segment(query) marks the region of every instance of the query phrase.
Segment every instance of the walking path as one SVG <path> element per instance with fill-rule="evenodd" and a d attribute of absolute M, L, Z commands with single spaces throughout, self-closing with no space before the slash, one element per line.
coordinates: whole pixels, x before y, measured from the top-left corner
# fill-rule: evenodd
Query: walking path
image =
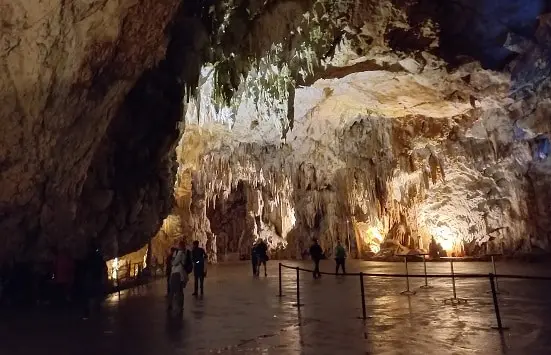
<path fill-rule="evenodd" d="M 488 280 L 465 279 L 456 281 L 458 297 L 469 299 L 468 303 L 455 306 L 443 304 L 443 300 L 452 296 L 450 279 L 428 280 L 434 289 L 421 290 L 424 279 L 411 279 L 411 288 L 418 292 L 412 297 L 399 295 L 405 288 L 405 279 L 366 278 L 365 287 L 368 315 L 372 317 L 365 321 L 358 319 L 361 314 L 359 277 L 323 276 L 321 280 L 314 280 L 306 273 L 301 273 L 301 299 L 304 305 L 300 310 L 293 306 L 296 291 L 295 270 L 283 269 L 284 298 L 278 298 L 277 260 L 269 263 L 268 277 L 252 278 L 249 263 L 224 264 L 210 267 L 203 300 L 193 298 L 189 286 L 186 292 L 184 317 L 178 321 L 167 317 L 165 310 L 165 284 L 161 281 L 137 289 L 127 290 L 109 297 L 101 315 L 87 321 L 81 320 L 76 312 L 45 309 L 19 314 L 9 312 L 0 315 L 0 355 L 52 354 L 102 354 L 164 354 L 375 354 L 551 354 L 551 299 L 551 282 L 500 280 L 500 288 L 510 293 L 499 295 L 504 324 L 511 328 L 502 335 L 491 327 L 495 321 Z M 349 272 L 398 273 L 403 271 L 403 263 L 350 262 L 348 266 Z M 535 264 L 516 265 L 498 265 L 498 272 L 507 273 L 548 275 L 549 265 Z M 490 265 L 483 263 L 456 263 L 456 273 L 490 272 Z M 429 273 L 449 273 L 449 263 L 428 263 Z M 422 263 L 411 263 L 409 273 L 422 273 Z M 333 271 L 333 261 L 322 261 L 322 271 Z M 310 268 L 310 263 L 290 262 L 284 263 Z"/>

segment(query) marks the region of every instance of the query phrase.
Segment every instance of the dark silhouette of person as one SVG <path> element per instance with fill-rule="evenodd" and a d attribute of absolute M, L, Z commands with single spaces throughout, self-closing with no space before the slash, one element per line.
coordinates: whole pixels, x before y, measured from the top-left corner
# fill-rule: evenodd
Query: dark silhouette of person
<path fill-rule="evenodd" d="M 88 251 L 84 261 L 84 319 L 87 319 L 90 315 L 92 310 L 99 310 L 103 296 L 105 295 L 105 287 L 107 279 L 107 265 L 104 259 L 99 246 L 95 240 L 92 240 L 89 245 Z"/>
<path fill-rule="evenodd" d="M 201 295 L 205 294 L 204 293 L 204 280 L 206 275 L 206 271 L 205 264 L 207 259 L 207 255 L 204 249 L 199 246 L 199 241 L 193 241 L 193 247 L 191 252 L 193 264 L 194 282 L 194 291 L 193 295 L 198 296 L 199 286 Z"/>
<path fill-rule="evenodd" d="M 253 245 L 251 251 L 251 259 L 253 274 L 253 276 L 258 276 L 257 270 L 258 268 L 258 256 L 256 248 L 256 243 L 253 243 Z"/>
<path fill-rule="evenodd" d="M 65 303 L 69 301 L 71 297 L 74 282 L 75 264 L 68 251 L 62 247 L 62 249 L 54 248 L 53 250 L 55 259 L 54 262 L 54 269 L 52 277 L 55 289 L 56 300 L 60 303 Z"/>
<path fill-rule="evenodd" d="M 323 256 L 323 251 L 316 238 L 313 238 L 313 243 L 310 247 L 309 252 L 311 257 L 314 262 L 314 268 L 313 275 L 314 279 L 316 279 L 321 278 L 321 274 L 319 268 L 319 263 Z"/>
<path fill-rule="evenodd" d="M 338 274 L 340 266 L 341 267 L 342 267 L 343 274 L 346 274 L 345 264 L 346 258 L 346 252 L 340 241 L 341 240 L 337 240 L 337 245 L 335 249 L 335 255 L 336 269 L 335 273 Z"/>
<path fill-rule="evenodd" d="M 9 272 L 9 268 L 7 264 L 5 263 L 0 266 L 0 305 L 2 305 L 5 300 L 5 297 L 7 293 L 6 291 L 6 287 L 8 283 Z"/>
<path fill-rule="evenodd" d="M 429 245 L 429 257 L 432 259 L 438 259 L 441 257 L 446 257 L 447 255 L 446 251 L 442 248 L 441 244 L 437 243 L 437 242 L 433 236 Z"/>
<path fill-rule="evenodd" d="M 257 276 L 259 275 L 261 266 L 263 263 L 264 267 L 265 276 L 267 276 L 267 266 L 268 256 L 267 254 L 268 250 L 268 246 L 263 239 L 260 239 L 256 247 L 256 251 L 258 259 L 257 270 Z"/>
<path fill-rule="evenodd" d="M 166 287 L 167 293 L 166 291 L 167 297 L 168 297 L 170 293 L 170 278 L 172 270 L 172 266 L 173 256 L 178 249 L 174 247 L 172 247 L 171 249 L 170 247 L 169 255 L 167 256 L 165 268 L 166 283 Z"/>

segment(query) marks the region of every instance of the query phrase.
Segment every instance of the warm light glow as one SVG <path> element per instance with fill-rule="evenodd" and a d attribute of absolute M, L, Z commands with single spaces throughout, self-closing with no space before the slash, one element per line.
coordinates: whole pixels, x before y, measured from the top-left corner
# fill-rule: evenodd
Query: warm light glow
<path fill-rule="evenodd" d="M 111 278 L 113 279 L 117 279 L 119 267 L 120 267 L 119 263 L 119 259 L 117 258 L 115 258 L 112 263 L 112 267 Z"/>
<path fill-rule="evenodd" d="M 147 248 L 143 258 L 143 268 L 145 269 L 147 266 L 147 262 L 148 248 Z"/>
<path fill-rule="evenodd" d="M 291 227 L 294 227 L 296 222 L 296 216 L 295 209 L 292 207 L 290 207 L 289 210 L 289 222 Z"/>
<path fill-rule="evenodd" d="M 370 239 L 378 241 L 379 244 L 382 243 L 384 238 L 377 228 L 372 226 L 373 227 L 368 228 L 367 233 Z"/>
<path fill-rule="evenodd" d="M 434 227 L 430 228 L 430 232 L 435 239 L 438 244 L 440 244 L 445 251 L 450 252 L 453 250 L 455 245 L 458 238 L 456 233 L 450 228 L 446 226 L 440 226 L 438 227 Z"/>
<path fill-rule="evenodd" d="M 380 252 L 380 245 L 378 244 L 372 243 L 371 245 L 370 243 L 370 248 L 373 253 L 377 253 Z"/>
<path fill-rule="evenodd" d="M 377 253 L 380 252 L 380 244 L 383 242 L 384 238 L 380 232 L 376 227 L 372 226 L 367 229 L 366 234 L 367 237 L 365 239 L 366 241 L 369 245 L 370 249 L 373 253 Z"/>

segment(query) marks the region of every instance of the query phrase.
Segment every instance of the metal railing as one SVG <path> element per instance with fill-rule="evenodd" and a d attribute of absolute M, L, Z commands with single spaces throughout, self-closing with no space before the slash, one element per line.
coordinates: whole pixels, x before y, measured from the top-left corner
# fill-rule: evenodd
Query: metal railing
<path fill-rule="evenodd" d="M 391 273 L 363 273 L 365 272 L 340 274 L 327 272 L 319 272 L 323 275 L 342 275 L 348 277 L 359 277 L 361 293 L 361 300 L 362 316 L 358 318 L 365 320 L 368 319 L 365 300 L 364 277 L 373 277 L 406 278 L 406 290 L 400 294 L 410 296 L 416 293 L 410 290 L 409 278 L 425 278 L 425 284 L 420 287 L 427 288 L 432 288 L 428 284 L 428 279 L 437 278 L 451 278 L 453 290 L 453 298 L 445 299 L 444 303 L 450 303 L 455 305 L 468 302 L 464 299 L 457 298 L 456 287 L 455 282 L 456 278 L 471 279 L 481 279 L 488 278 L 492 295 L 493 306 L 496 318 L 497 326 L 492 328 L 501 331 L 509 328 L 504 327 L 501 317 L 498 299 L 499 290 L 497 281 L 498 277 L 502 279 L 537 280 L 551 281 L 551 277 L 536 276 L 514 275 L 505 274 L 497 275 L 495 261 L 492 255 L 492 268 L 493 272 L 488 274 L 476 273 L 455 274 L 452 262 L 458 258 L 442 258 L 450 262 L 451 274 L 428 274 L 425 259 L 424 262 L 424 274 L 409 274 L 407 258 L 421 255 L 399 255 L 404 257 L 405 261 L 405 274 Z M 278 274 L 279 280 L 279 292 L 278 297 L 283 297 L 282 272 L 283 268 L 296 270 L 296 302 L 293 306 L 299 308 L 305 305 L 301 303 L 300 292 L 300 272 L 314 273 L 314 270 L 290 266 L 279 263 L 279 270 Z"/>
<path fill-rule="evenodd" d="M 119 267 L 116 273 L 116 277 L 111 276 L 113 272 L 112 268 L 108 269 L 109 280 L 111 283 L 109 293 L 119 292 L 126 288 L 137 286 L 146 283 L 151 279 L 155 279 L 164 275 L 165 263 L 150 265 L 147 269 L 149 273 L 145 274 L 145 269 L 142 262 L 137 263 L 125 263 Z"/>

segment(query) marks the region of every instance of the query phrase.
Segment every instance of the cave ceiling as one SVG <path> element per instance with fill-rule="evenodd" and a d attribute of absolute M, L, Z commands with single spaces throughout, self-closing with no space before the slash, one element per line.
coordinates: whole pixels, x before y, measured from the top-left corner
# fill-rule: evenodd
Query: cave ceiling
<path fill-rule="evenodd" d="M 289 234 L 287 242 L 298 248 L 305 242 L 292 233 L 320 233 L 330 246 L 352 218 L 375 224 L 402 244 L 414 245 L 424 226 L 453 229 L 471 243 L 498 240 L 509 249 L 530 249 L 532 245 L 548 248 L 547 162 L 532 159 L 536 137 L 548 134 L 549 90 L 549 1 L 498 1 L 332 1 L 328 0 L 188 1 L 169 0 L 47 1 L 17 0 L 0 4 L 0 120 L 0 259 L 27 258 L 52 245 L 65 245 L 78 253 L 90 238 L 100 238 L 108 257 L 140 249 L 158 230 L 165 216 L 173 211 L 173 188 L 177 202 L 200 217 L 187 217 L 187 227 L 204 232 L 204 238 L 211 238 L 205 205 L 227 196 L 238 180 L 249 181 L 243 193 L 250 197 L 248 211 L 264 215 L 262 222 L 245 221 L 254 233 Z M 435 219 L 435 214 L 449 209 L 461 212 L 451 221 Z M 177 200 L 191 190 L 204 199 Z"/>

